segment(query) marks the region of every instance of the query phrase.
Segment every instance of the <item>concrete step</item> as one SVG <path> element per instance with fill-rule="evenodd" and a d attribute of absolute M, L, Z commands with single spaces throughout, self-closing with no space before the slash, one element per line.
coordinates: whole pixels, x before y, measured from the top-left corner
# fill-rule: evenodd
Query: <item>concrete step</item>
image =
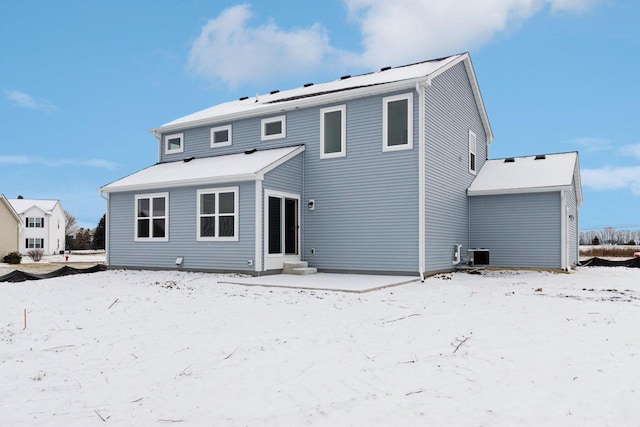
<path fill-rule="evenodd" d="M 299 275 L 303 275 L 316 274 L 317 272 L 317 268 L 303 267 L 305 268 L 293 268 L 291 273 L 289 274 Z"/>
<path fill-rule="evenodd" d="M 292 269 L 301 268 L 307 268 L 309 264 L 305 261 L 299 261 L 297 262 L 285 262 L 283 265 L 283 274 L 294 274 Z"/>

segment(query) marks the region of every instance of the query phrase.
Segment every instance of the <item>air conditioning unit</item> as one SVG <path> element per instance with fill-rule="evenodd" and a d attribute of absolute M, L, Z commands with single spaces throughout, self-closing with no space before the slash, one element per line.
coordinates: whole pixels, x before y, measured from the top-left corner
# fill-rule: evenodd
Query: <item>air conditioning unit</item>
<path fill-rule="evenodd" d="M 468 263 L 470 266 L 489 265 L 490 263 L 490 255 L 488 249 L 478 248 L 474 248 L 472 249 L 468 249 L 467 254 Z"/>

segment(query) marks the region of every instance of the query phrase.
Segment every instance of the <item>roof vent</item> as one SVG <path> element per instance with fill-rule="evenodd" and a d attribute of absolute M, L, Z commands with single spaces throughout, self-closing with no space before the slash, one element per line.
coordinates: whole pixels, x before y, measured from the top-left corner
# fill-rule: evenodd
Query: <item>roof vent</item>
<path fill-rule="evenodd" d="M 542 160 L 546 159 L 546 156 L 544 155 L 536 155 L 534 160 Z"/>
<path fill-rule="evenodd" d="M 348 79 L 352 76 L 350 75 L 343 75 L 345 76 L 341 76 L 340 80 L 343 80 Z"/>
<path fill-rule="evenodd" d="M 258 150 L 254 148 L 255 149 L 248 150 L 244 152 L 245 155 L 249 155 L 254 153 L 258 151 Z"/>
<path fill-rule="evenodd" d="M 383 71 L 385 71 L 389 70 L 393 67 L 389 66 L 386 66 L 380 69 L 381 73 Z"/>
<path fill-rule="evenodd" d="M 274 90 L 269 93 L 272 94 L 272 95 L 277 93 L 281 91 L 279 90 Z"/>
<path fill-rule="evenodd" d="M 184 162 L 187 163 L 195 159 L 195 157 L 191 157 L 183 159 Z"/>
<path fill-rule="evenodd" d="M 504 163 L 511 163 L 515 162 L 515 159 L 513 158 L 505 158 L 504 161 Z"/>
<path fill-rule="evenodd" d="M 245 100 L 249 98 L 248 96 L 244 96 L 238 99 L 241 101 Z"/>
<path fill-rule="evenodd" d="M 309 87 L 314 85 L 314 83 L 310 82 L 311 83 L 307 83 L 302 86 L 306 87 Z"/>

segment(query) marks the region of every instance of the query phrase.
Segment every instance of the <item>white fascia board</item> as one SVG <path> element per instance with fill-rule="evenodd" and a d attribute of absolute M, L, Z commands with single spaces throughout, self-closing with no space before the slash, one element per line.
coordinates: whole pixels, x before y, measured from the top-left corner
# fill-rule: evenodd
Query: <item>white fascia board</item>
<path fill-rule="evenodd" d="M 254 181 L 258 179 L 257 173 L 248 173 L 250 174 L 229 175 L 220 177 L 170 181 L 164 182 L 159 182 L 122 186 L 111 189 L 102 187 L 97 190 L 104 193 L 114 193 L 136 191 L 158 190 L 168 188 L 174 188 L 201 185 L 214 185 L 241 182 Z"/>
<path fill-rule="evenodd" d="M 284 112 L 303 108 L 344 101 L 351 99 L 381 94 L 394 91 L 414 88 L 417 83 L 431 79 L 433 73 L 428 75 L 389 83 L 383 83 L 356 89 L 347 89 L 329 94 L 312 96 L 295 100 L 265 105 L 264 107 L 212 117 L 181 123 L 153 128 L 149 131 L 153 133 L 165 133 L 181 129 L 185 129 L 215 124 L 221 122 L 229 122 L 246 118 L 264 116 L 280 112 Z"/>
<path fill-rule="evenodd" d="M 264 180 L 264 175 L 269 172 L 301 153 L 305 151 L 305 146 L 301 145 L 293 151 L 270 164 L 265 167 L 257 172 L 256 172 L 255 176 L 257 180 Z"/>
<path fill-rule="evenodd" d="M 530 193 L 553 192 L 558 192 L 571 189 L 571 186 L 550 186 L 548 187 L 541 187 L 519 188 L 498 189 L 488 190 L 475 190 L 467 189 L 467 196 L 477 196 L 498 195 L 517 194 Z"/>
<path fill-rule="evenodd" d="M 579 159 L 578 155 L 576 155 L 576 162 L 574 168 L 574 183 L 576 192 L 577 202 L 577 206 L 578 208 L 582 205 L 583 201 L 583 196 L 581 182 L 580 168 Z"/>

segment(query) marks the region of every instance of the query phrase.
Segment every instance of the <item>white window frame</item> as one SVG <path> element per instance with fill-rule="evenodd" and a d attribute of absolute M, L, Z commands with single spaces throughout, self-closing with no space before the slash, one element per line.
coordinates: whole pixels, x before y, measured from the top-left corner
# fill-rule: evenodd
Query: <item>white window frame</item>
<path fill-rule="evenodd" d="M 283 116 L 279 116 L 267 118 L 261 120 L 261 141 L 269 140 L 285 138 L 286 136 L 286 115 L 281 115 Z M 266 133 L 266 125 L 272 123 L 277 122 L 281 122 L 281 133 L 268 135 Z"/>
<path fill-rule="evenodd" d="M 210 188 L 197 190 L 196 224 L 197 229 L 196 231 L 197 241 L 206 241 L 208 242 L 215 241 L 219 242 L 226 241 L 230 242 L 239 240 L 239 187 L 235 186 L 236 187 Z M 221 215 L 219 212 L 219 193 L 234 193 L 234 211 L 233 215 L 234 219 L 234 236 L 219 236 L 219 216 Z M 205 215 L 215 217 L 215 237 L 205 236 L 201 236 L 201 219 L 203 215 L 201 213 L 201 194 L 215 194 L 216 199 L 215 206 L 215 214 Z M 228 214 L 221 214 L 225 216 L 231 216 Z"/>
<path fill-rule="evenodd" d="M 164 138 L 164 144 L 165 154 L 171 154 L 180 153 L 184 152 L 184 134 L 182 133 L 176 133 L 178 134 L 165 135 Z M 178 138 L 181 139 L 180 140 L 180 148 L 176 149 L 169 149 L 169 140 Z"/>
<path fill-rule="evenodd" d="M 26 238 L 25 244 L 25 248 L 28 249 L 44 249 L 44 239 L 42 238 Z"/>
<path fill-rule="evenodd" d="M 477 155 L 477 138 L 475 133 L 469 128 L 468 149 L 469 147 L 468 160 L 468 169 L 471 174 L 476 175 L 477 171 L 478 160 Z M 472 156 L 473 158 L 473 169 L 472 166 Z"/>
<path fill-rule="evenodd" d="M 382 128 L 383 135 L 382 152 L 406 150 L 413 148 L 413 93 L 406 93 L 397 95 L 385 97 L 383 99 L 383 130 Z M 388 105 L 392 102 L 399 101 L 401 100 L 407 100 L 407 144 L 388 146 Z"/>
<path fill-rule="evenodd" d="M 169 241 L 169 192 L 164 192 L 162 193 L 157 193 L 139 194 L 135 195 L 134 210 L 134 241 L 139 242 L 165 242 Z M 138 237 L 138 220 L 143 218 L 138 216 L 138 199 L 150 199 L 149 208 L 149 217 L 147 218 L 149 221 L 149 233 L 150 237 Z M 165 219 L 165 237 L 151 237 L 153 229 L 153 219 Z M 153 198 L 165 198 L 165 216 L 153 216 Z"/>
<path fill-rule="evenodd" d="M 347 144 L 346 137 L 346 105 L 342 105 L 324 108 L 320 110 L 320 158 L 323 159 L 343 157 L 346 157 L 346 148 Z M 325 114 L 340 110 L 341 114 L 341 151 L 333 153 L 325 153 L 325 137 L 324 133 L 325 123 Z"/>
<path fill-rule="evenodd" d="M 211 128 L 210 133 L 210 147 L 213 148 L 228 146 L 232 145 L 232 125 L 227 125 Z M 215 143 L 215 134 L 222 131 L 228 131 L 228 140 L 223 142 Z"/>
<path fill-rule="evenodd" d="M 42 217 L 27 217 L 25 223 L 26 221 L 26 228 L 44 228 L 44 218 Z"/>

